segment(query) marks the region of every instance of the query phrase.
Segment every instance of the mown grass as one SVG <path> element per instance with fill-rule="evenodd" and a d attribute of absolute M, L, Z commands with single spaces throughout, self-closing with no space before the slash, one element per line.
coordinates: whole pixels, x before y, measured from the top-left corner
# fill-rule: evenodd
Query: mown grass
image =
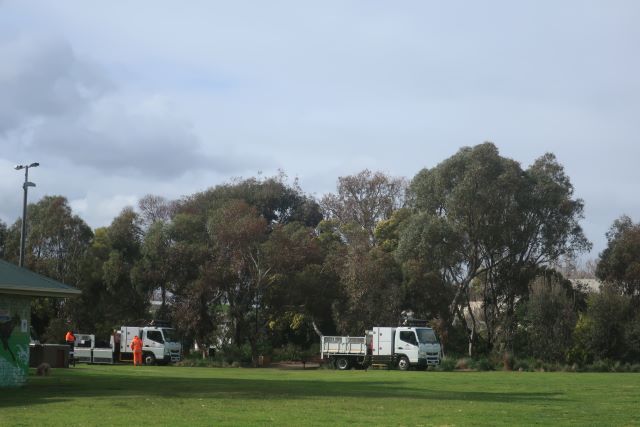
<path fill-rule="evenodd" d="M 459 425 L 640 425 L 640 374 L 489 372 L 432 372 L 300 370 L 163 367 L 100 366 L 79 365 L 75 368 L 54 370 L 49 377 L 30 376 L 28 384 L 22 388 L 0 389 L 0 425 L 297 425 L 392 425 L 396 426 Z"/>

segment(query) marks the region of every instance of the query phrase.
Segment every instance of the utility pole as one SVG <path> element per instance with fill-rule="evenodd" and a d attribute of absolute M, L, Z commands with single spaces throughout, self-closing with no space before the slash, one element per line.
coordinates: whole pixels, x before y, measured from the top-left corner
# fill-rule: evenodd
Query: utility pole
<path fill-rule="evenodd" d="M 28 165 L 16 165 L 14 170 L 18 170 L 25 169 L 25 180 L 23 186 L 24 193 L 23 198 L 23 206 L 22 221 L 21 234 L 20 245 L 19 266 L 22 267 L 24 266 L 24 255 L 25 251 L 26 231 L 27 209 L 27 199 L 28 187 L 33 187 L 37 186 L 33 183 L 28 181 L 28 172 L 29 168 L 39 166 L 39 162 L 35 162 Z"/>

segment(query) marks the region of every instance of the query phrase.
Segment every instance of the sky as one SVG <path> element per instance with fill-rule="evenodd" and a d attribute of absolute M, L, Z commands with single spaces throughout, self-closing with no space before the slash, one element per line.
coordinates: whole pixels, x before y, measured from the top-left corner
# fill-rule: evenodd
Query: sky
<path fill-rule="evenodd" d="M 13 170 L 15 164 L 41 163 L 30 171 L 29 202 L 35 202 L 46 195 L 65 195 L 75 212 L 94 228 L 108 225 L 124 206 L 135 206 L 139 198 L 150 193 L 176 199 L 240 177 L 271 176 L 282 170 L 315 198 L 336 190 L 337 177 L 354 174 L 366 168 L 410 179 L 424 167 L 432 168 L 464 147 L 492 140 L 503 156 L 517 160 L 525 169 L 546 152 L 555 153 L 585 205 L 584 231 L 595 247 L 586 257 L 596 258 L 606 245 L 605 232 L 623 213 L 640 222 L 640 1 L 374 1 L 175 1 L 0 0 L 0 219 L 9 225 L 21 216 L 23 171 Z"/>

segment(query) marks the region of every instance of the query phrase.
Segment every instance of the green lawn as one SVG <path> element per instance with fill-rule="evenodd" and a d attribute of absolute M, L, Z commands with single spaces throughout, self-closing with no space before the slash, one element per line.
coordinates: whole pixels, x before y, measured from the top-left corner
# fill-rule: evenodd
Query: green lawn
<path fill-rule="evenodd" d="M 484 372 L 430 372 L 301 370 L 104 366 L 79 365 L 69 369 L 55 369 L 49 377 L 30 376 L 27 386 L 15 389 L 0 389 L 0 425 L 282 425 L 402 425 L 406 426 L 449 425 L 526 425 L 534 424 L 615 425 L 640 425 L 640 374 Z"/>

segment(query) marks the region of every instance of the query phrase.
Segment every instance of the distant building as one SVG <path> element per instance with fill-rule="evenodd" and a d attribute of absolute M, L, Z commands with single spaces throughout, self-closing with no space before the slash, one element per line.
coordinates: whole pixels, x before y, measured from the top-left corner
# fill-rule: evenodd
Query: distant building
<path fill-rule="evenodd" d="M 596 293 L 600 292 L 600 288 L 602 284 L 599 280 L 590 278 L 588 279 L 570 279 L 570 281 L 574 287 L 580 286 L 586 290 L 590 292 Z"/>
<path fill-rule="evenodd" d="M 79 295 L 80 291 L 74 288 L 5 261 L 0 259 L 0 387 L 17 386 L 24 384 L 28 376 L 29 358 L 30 324 L 30 314 L 31 300 L 37 296 L 65 298 Z"/>

